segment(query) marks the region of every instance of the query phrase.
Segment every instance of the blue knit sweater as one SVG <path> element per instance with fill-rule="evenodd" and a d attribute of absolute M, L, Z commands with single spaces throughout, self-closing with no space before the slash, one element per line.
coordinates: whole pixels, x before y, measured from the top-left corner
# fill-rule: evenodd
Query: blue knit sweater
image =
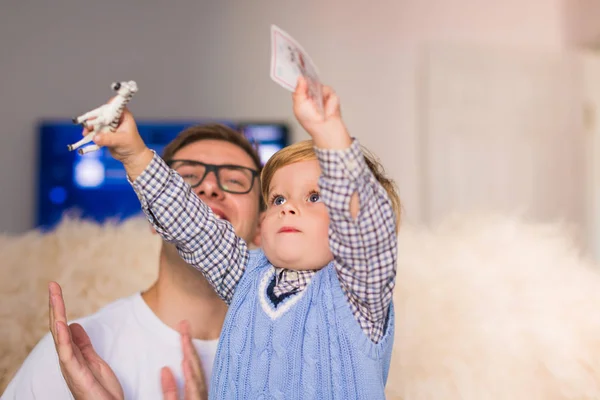
<path fill-rule="evenodd" d="M 274 277 L 274 269 L 261 251 L 252 251 L 247 269 L 235 292 L 222 330 L 210 387 L 210 399 L 367 399 L 371 400 L 384 399 L 384 388 L 387 378 L 393 343 L 394 323 L 393 306 L 390 307 L 385 335 L 379 343 L 375 344 L 364 333 L 353 315 L 332 263 L 317 273 L 305 289 L 280 301 L 275 301 L 269 290 Z"/>

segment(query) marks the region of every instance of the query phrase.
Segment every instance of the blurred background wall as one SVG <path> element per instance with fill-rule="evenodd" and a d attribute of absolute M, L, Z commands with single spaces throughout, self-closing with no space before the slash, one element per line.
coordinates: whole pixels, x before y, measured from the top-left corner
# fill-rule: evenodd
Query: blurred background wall
<path fill-rule="evenodd" d="M 600 73 L 593 48 L 600 37 L 600 1 L 585 0 L 507 1 L 445 0 L 305 1 L 301 2 L 176 0 L 169 2 L 148 1 L 4 0 L 0 5 L 0 199 L 0 231 L 14 234 L 34 227 L 36 175 L 36 123 L 43 118 L 71 118 L 107 100 L 111 81 L 135 79 L 141 88 L 130 106 L 136 117 L 158 119 L 207 118 L 273 119 L 289 121 L 293 129 L 293 141 L 307 137 L 292 120 L 290 95 L 269 79 L 269 24 L 277 24 L 301 42 L 320 69 L 322 79 L 337 90 L 350 131 L 379 156 L 398 185 L 404 202 L 405 220 L 430 223 L 451 212 L 477 209 L 520 212 L 539 220 L 564 220 L 580 227 L 585 242 L 596 249 L 599 238 L 595 188 L 600 178 L 596 165 L 595 103 L 599 105 Z"/>

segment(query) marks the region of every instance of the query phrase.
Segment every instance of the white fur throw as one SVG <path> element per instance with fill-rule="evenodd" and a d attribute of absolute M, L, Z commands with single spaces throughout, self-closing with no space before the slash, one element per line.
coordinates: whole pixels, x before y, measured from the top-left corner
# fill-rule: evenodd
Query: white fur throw
<path fill-rule="evenodd" d="M 0 322 L 0 389 L 1 393 L 31 349 L 48 330 L 48 282 L 54 280 L 61 284 L 67 308 L 68 318 L 73 319 L 90 314 L 112 301 L 148 287 L 157 276 L 158 257 L 160 246 L 160 237 L 151 234 L 149 223 L 142 218 L 130 220 L 120 225 L 114 224 L 98 225 L 94 223 L 74 220 L 65 220 L 52 232 L 45 234 L 35 231 L 18 236 L 0 236 Z"/>
<path fill-rule="evenodd" d="M 434 230 L 402 228 L 399 240 L 399 263 L 395 294 L 396 320 L 396 336 L 388 389 L 391 398 L 412 399 L 526 400 L 583 399 L 600 399 L 600 274 L 596 266 L 584 260 L 562 225 L 527 224 L 516 219 L 473 215 L 449 219 Z"/>
<path fill-rule="evenodd" d="M 395 294 L 396 335 L 388 386 L 388 399 L 472 399 L 476 400 L 497 399 L 600 399 L 600 273 L 596 265 L 584 260 L 563 226 L 524 223 L 519 219 L 472 215 L 452 218 L 434 229 L 403 226 L 400 232 L 397 286 Z M 0 293 L 3 300 L 0 313 L 0 393 L 33 345 L 47 330 L 47 281 L 56 280 L 63 286 L 70 319 L 89 314 L 110 301 L 147 287 L 155 277 L 159 242 L 144 220 L 130 220 L 124 224 L 100 226 L 79 221 L 66 221 L 54 232 L 44 235 L 34 232 L 15 237 L 0 237 Z"/>

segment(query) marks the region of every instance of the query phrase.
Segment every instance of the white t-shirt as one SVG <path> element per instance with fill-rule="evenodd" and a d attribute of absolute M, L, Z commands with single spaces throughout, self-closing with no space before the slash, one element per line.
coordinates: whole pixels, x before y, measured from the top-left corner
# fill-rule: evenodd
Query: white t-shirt
<path fill-rule="evenodd" d="M 126 399 L 163 400 L 160 384 L 160 369 L 165 366 L 171 367 L 181 389 L 183 385 L 183 374 L 181 369 L 182 353 L 179 333 L 162 323 L 147 305 L 139 293 L 132 296 L 118 300 L 106 306 L 94 314 L 75 321 L 81 324 L 87 332 L 96 351 L 111 367 L 122 385 Z M 58 358 L 51 335 L 47 333 L 40 341 L 28 356 L 0 399 L 5 400 L 49 399 L 54 400 L 73 399 L 61 373 L 58 362 Z M 218 340 L 205 341 L 194 340 L 195 347 L 202 361 L 207 385 L 210 381 L 212 368 L 217 348 Z"/>

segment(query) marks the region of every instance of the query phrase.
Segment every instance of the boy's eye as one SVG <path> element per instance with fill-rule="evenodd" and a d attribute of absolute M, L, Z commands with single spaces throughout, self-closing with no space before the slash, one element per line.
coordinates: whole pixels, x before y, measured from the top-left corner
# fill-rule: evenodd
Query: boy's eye
<path fill-rule="evenodd" d="M 280 205 L 284 204 L 286 200 L 285 199 L 284 197 L 279 195 L 280 196 L 275 196 L 272 202 L 273 205 Z"/>
<path fill-rule="evenodd" d="M 320 201 L 320 195 L 317 193 L 312 193 L 311 195 L 310 193 L 309 200 L 310 202 L 315 203 Z"/>

